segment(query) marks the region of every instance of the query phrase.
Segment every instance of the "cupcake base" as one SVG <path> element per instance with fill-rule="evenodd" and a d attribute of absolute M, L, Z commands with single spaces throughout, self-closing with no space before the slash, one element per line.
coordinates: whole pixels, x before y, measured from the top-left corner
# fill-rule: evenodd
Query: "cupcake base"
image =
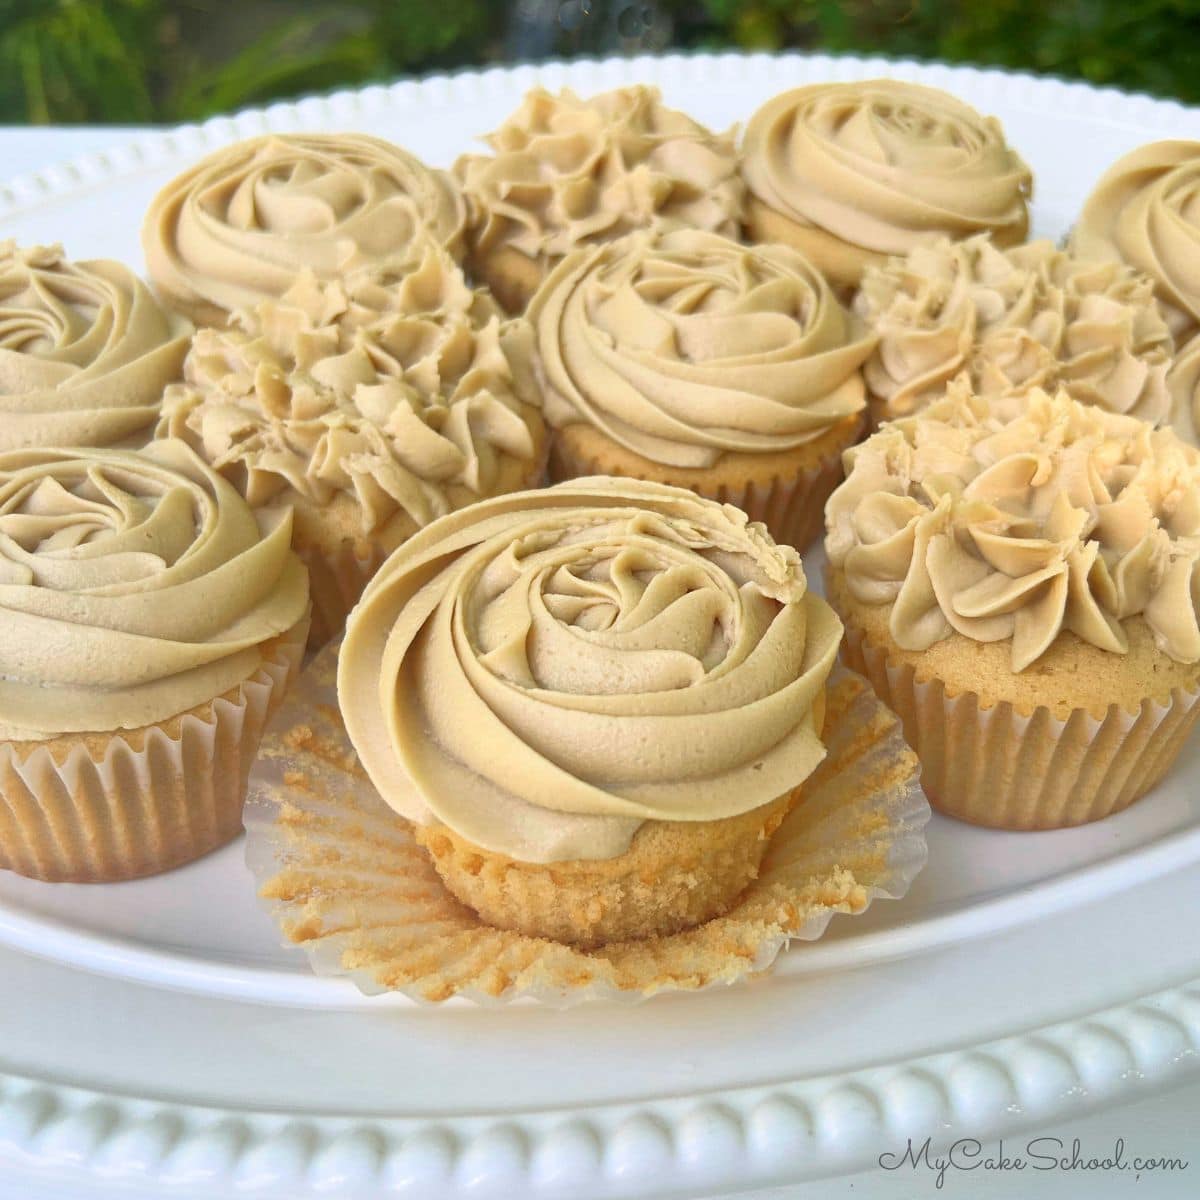
<path fill-rule="evenodd" d="M 262 733 L 299 668 L 308 628 L 308 618 L 262 647 L 263 659 L 255 673 L 223 695 L 158 724 L 114 733 L 62 735 L 48 741 L 11 743 L 0 746 L 0 867 L 43 881 L 104 882 L 133 879 L 166 871 L 198 858 L 231 841 L 242 829 L 241 815 L 246 782 Z"/>
<path fill-rule="evenodd" d="M 628 851 L 614 859 L 542 865 L 523 863 L 480 849 L 444 826 L 414 827 L 414 839 L 427 850 L 445 887 L 491 926 L 588 948 L 634 938 L 669 935 L 699 925 L 727 911 L 746 886 L 756 877 L 769 840 L 802 795 L 800 787 L 785 797 L 739 816 L 703 823 L 648 821 L 638 830 Z"/>
<path fill-rule="evenodd" d="M 548 472 L 552 482 L 593 475 L 611 475 L 687 487 L 699 495 L 741 508 L 752 520 L 764 523 L 775 540 L 803 552 L 824 529 L 824 505 L 843 477 L 842 452 L 856 441 L 863 428 L 863 414 L 853 414 L 809 442 L 789 451 L 763 454 L 729 453 L 710 468 L 671 467 L 651 461 L 625 448 L 591 425 L 576 422 L 553 431 Z"/>
<path fill-rule="evenodd" d="M 804 785 L 803 800 L 787 814 L 767 846 L 757 875 L 723 915 L 676 934 L 605 943 L 590 949 L 491 925 L 449 893 L 412 826 L 382 802 L 356 760 L 335 705 L 336 647 L 327 647 L 314 661 L 269 730 L 251 780 L 247 809 L 247 860 L 286 943 L 302 946 L 318 974 L 348 976 L 367 994 L 396 990 L 426 1003 L 460 996 L 483 1004 L 522 997 L 561 1007 L 601 998 L 639 999 L 665 990 L 696 990 L 766 970 L 788 940 L 819 938 L 834 912 L 861 913 L 874 898 L 903 896 L 926 859 L 923 829 L 930 811 L 919 787 L 916 759 L 901 738 L 898 723 L 860 678 L 836 668 L 826 691 L 827 758 Z"/>
<path fill-rule="evenodd" d="M 867 267 L 886 263 L 886 255 L 861 247 L 855 246 L 816 226 L 798 222 L 768 206 L 755 196 L 748 195 L 746 205 L 745 230 L 748 240 L 755 243 L 782 243 L 800 252 L 820 271 L 843 298 L 857 289 Z"/>
<path fill-rule="evenodd" d="M 921 760 L 923 786 L 934 808 L 972 824 L 1017 831 L 1054 829 L 1090 823 L 1121 811 L 1152 790 L 1170 769 L 1200 716 L 1200 679 L 1169 678 L 1154 695 L 1145 695 L 1147 672 L 1136 671 L 1118 703 L 1101 704 L 1095 697 L 1109 694 L 1095 673 L 1075 672 L 1062 680 L 1060 703 L 1035 703 L 1032 698 L 1002 699 L 992 689 L 989 652 L 963 670 L 976 673 L 976 688 L 967 687 L 961 678 L 945 678 L 884 643 L 880 630 L 865 627 L 836 572 L 830 572 L 829 598 L 847 627 L 842 652 L 846 664 L 869 680 L 879 698 L 901 718 L 907 739 Z M 1046 680 L 1017 678 L 1032 697 L 1048 687 Z M 1137 632 L 1132 652 L 1150 650 Z M 986 651 L 1007 652 L 1006 644 L 986 646 Z"/>

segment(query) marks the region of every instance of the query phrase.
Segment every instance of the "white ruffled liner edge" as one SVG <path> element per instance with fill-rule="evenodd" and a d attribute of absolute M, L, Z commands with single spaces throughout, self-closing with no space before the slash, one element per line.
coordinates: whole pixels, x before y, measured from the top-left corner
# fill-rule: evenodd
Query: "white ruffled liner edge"
<path fill-rule="evenodd" d="M 918 680 L 913 666 L 890 661 L 886 648 L 871 643 L 862 631 L 848 624 L 842 650 L 847 664 L 871 682 L 881 700 L 899 715 L 908 740 L 921 759 L 923 779 L 934 808 L 970 823 L 1004 829 L 1053 829 L 1089 823 L 1119 812 L 1150 792 L 1170 769 L 1200 715 L 1200 691 L 1172 690 L 1169 702 L 1146 698 L 1135 714 L 1112 704 L 1102 720 L 1079 708 L 1064 720 L 1043 707 L 1026 716 L 1006 702 L 982 708 L 975 693 L 948 695 L 940 679 Z"/>
<path fill-rule="evenodd" d="M 176 867 L 210 852 L 238 836 L 244 788 L 264 729 L 299 670 L 308 628 L 308 616 L 278 639 L 272 654 L 240 685 L 235 700 L 220 696 L 211 702 L 211 719 L 189 711 L 179 718 L 179 735 L 171 736 L 159 724 L 146 728 L 142 750 L 134 749 L 120 731 L 114 732 L 98 758 L 80 741 L 59 762 L 45 745 L 20 756 L 12 743 L 0 745 L 0 866 L 37 878 L 106 882 L 143 876 Z"/>
<path fill-rule="evenodd" d="M 284 947 L 297 948 L 284 931 L 291 919 L 311 927 L 301 902 L 264 897 L 263 889 L 295 859 L 286 834 L 276 821 L 281 803 L 335 824 L 335 832 L 319 843 L 336 848 L 339 820 L 351 837 L 369 836 L 407 854 L 415 849 L 424 861 L 419 884 L 453 902 L 402 818 L 389 809 L 363 775 L 350 774 L 357 760 L 336 714 L 336 691 L 332 679 L 338 646 L 332 644 L 319 654 L 275 717 L 263 740 L 263 752 L 251 775 L 246 802 L 246 862 L 257 883 L 260 902 L 280 928 Z M 851 767 L 819 782 L 776 832 L 759 876 L 724 920 L 732 918 L 755 891 L 774 882 L 783 872 L 805 883 L 830 877 L 831 870 L 857 853 L 878 855 L 880 836 L 886 840 L 885 868 L 865 889 L 865 902 L 853 912 L 863 912 L 875 899 L 902 899 L 928 859 L 924 829 L 931 815 L 916 766 L 901 785 L 856 787 L 908 750 L 897 718 L 886 711 L 863 680 L 845 720 L 829 732 L 830 763 L 866 724 L 885 714 L 884 734 L 860 750 Z M 367 996 L 395 990 L 422 1004 L 441 1003 L 422 994 L 420 980 L 396 988 L 383 985 L 369 969 L 346 969 L 341 957 L 355 926 L 378 924 L 381 917 L 398 928 L 423 921 L 415 906 L 407 910 L 392 897 L 380 898 L 380 911 L 368 916 L 357 898 L 324 924 L 335 927 L 307 936 L 300 944 L 317 976 L 348 978 Z M 489 1008 L 524 999 L 560 1009 L 591 1001 L 639 1002 L 658 992 L 680 990 L 684 985 L 668 978 L 660 985 L 634 991 L 603 980 L 569 987 L 540 984 L 510 986 L 498 996 L 475 986 L 456 989 L 454 995 Z M 779 929 L 764 938 L 752 958 L 738 958 L 733 973 L 688 990 L 703 990 L 767 971 L 789 941 L 816 941 L 825 931 L 834 912 L 851 912 L 847 904 L 821 904 L 794 930 Z M 286 744 L 284 734 L 302 724 L 335 741 L 334 752 L 347 754 L 342 770 Z M 541 942 L 551 972 L 570 962 L 584 962 L 584 952 L 555 943 Z M 361 809 L 338 809 L 336 788 L 348 789 Z M 837 665 L 829 682 L 832 687 L 854 674 Z M 659 960 L 677 938 L 656 939 Z M 298 789 L 287 778 L 297 771 L 310 782 Z M 854 796 L 854 804 L 838 803 L 847 793 Z M 604 947 L 590 956 L 603 962 Z M 336 858 L 330 870 L 343 871 Z"/>

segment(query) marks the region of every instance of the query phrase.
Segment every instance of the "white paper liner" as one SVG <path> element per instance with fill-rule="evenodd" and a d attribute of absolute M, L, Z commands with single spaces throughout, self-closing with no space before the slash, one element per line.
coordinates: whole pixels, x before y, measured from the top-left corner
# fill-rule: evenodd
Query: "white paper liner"
<path fill-rule="evenodd" d="M 789 940 L 816 940 L 834 912 L 862 912 L 875 899 L 903 897 L 927 859 L 923 829 L 930 816 L 915 757 L 903 741 L 898 722 L 860 677 L 838 667 L 827 693 L 828 756 L 805 787 L 805 797 L 773 837 L 759 876 L 728 914 L 678 935 L 608 945 L 589 951 L 490 927 L 449 895 L 407 823 L 381 800 L 359 766 L 337 711 L 335 680 L 337 647 L 329 646 L 316 657 L 268 730 L 248 790 L 246 857 L 266 908 L 281 929 L 284 945 L 300 945 L 318 975 L 347 976 L 367 995 L 396 990 L 418 1001 L 441 1001 L 457 994 L 483 1005 L 524 997 L 559 1008 L 599 999 L 636 1000 L 665 990 L 695 990 L 766 971 Z"/>
<path fill-rule="evenodd" d="M 1061 828 L 1097 821 L 1124 809 L 1155 787 L 1173 764 L 1200 715 L 1200 691 L 1173 690 L 1168 701 L 1146 698 L 1136 713 L 1112 705 L 1102 720 L 1079 708 L 1066 719 L 1057 718 L 1045 706 L 1026 716 L 1006 702 L 983 708 L 974 692 L 950 696 L 939 679 L 918 680 L 913 666 L 890 661 L 886 649 L 871 643 L 857 627 L 847 623 L 843 654 L 849 666 L 868 678 L 881 700 L 900 716 L 909 743 L 921 758 L 923 783 L 934 808 L 974 824 L 1017 830 Z"/>
<path fill-rule="evenodd" d="M 239 835 L 245 786 L 264 728 L 299 669 L 308 626 L 308 617 L 273 643 L 267 658 L 234 692 L 167 721 L 132 731 L 90 736 L 64 748 L 61 739 L 20 752 L 12 743 L 0 744 L 0 867 L 47 881 L 103 882 L 135 878 L 174 868 L 214 850 Z"/>

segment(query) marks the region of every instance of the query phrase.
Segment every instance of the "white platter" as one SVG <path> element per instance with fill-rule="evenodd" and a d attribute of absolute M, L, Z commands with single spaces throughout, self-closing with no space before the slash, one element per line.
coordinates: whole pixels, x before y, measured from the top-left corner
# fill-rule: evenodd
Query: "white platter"
<path fill-rule="evenodd" d="M 1005 835 L 934 818 L 928 867 L 904 902 L 875 905 L 864 918 L 837 918 L 822 941 L 786 952 L 771 979 L 717 994 L 549 1017 L 533 1010 L 419 1009 L 407 1002 L 363 998 L 346 982 L 311 977 L 300 953 L 278 948 L 274 928 L 257 907 L 238 845 L 163 878 L 105 887 L 46 886 L 0 874 L 0 942 L 58 965 L 0 954 L 0 1157 L 75 1198 L 74 1182 L 125 1181 L 108 1195 L 373 1194 L 382 1186 L 422 1198 L 470 1190 L 511 1195 L 687 1195 L 828 1174 L 870 1161 L 871 1149 L 904 1130 L 985 1135 L 1093 1107 L 1194 1070 L 1200 1035 L 1200 960 L 1191 917 L 1200 893 L 1200 744 L 1193 745 L 1168 783 L 1123 815 L 1080 831 Z M 719 127 L 744 118 L 771 93 L 811 80 L 887 74 L 944 87 L 1000 118 L 1036 175 L 1035 233 L 1061 235 L 1102 168 L 1127 149 L 1162 136 L 1200 136 L 1200 112 L 1142 97 L 997 72 L 850 59 L 727 56 L 605 61 L 460 75 L 300 102 L 164 133 L 0 186 L 0 229 L 23 243 L 62 240 L 73 257 L 108 255 L 140 263 L 136 222 L 155 188 L 212 146 L 268 129 L 370 129 L 443 165 L 510 110 L 533 81 L 589 92 L 631 81 L 659 82 L 668 101 Z M 1134 943 L 1111 959 L 1116 932 Z"/>

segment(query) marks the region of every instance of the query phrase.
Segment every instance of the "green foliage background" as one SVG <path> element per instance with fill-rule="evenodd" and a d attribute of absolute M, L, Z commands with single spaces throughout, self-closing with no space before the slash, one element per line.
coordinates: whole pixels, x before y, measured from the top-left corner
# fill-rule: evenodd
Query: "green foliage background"
<path fill-rule="evenodd" d="M 614 0 L 515 0 L 342 0 L 338 4 L 302 0 L 0 0 L 0 122 L 139 122 L 188 120 L 282 97 L 454 67 L 507 61 L 515 55 L 601 53 L 665 48 L 817 49 L 972 62 L 1059 74 L 1200 103 L 1200 0 L 987 0 L 971 3 L 919 0 L 831 3 L 824 0 L 665 0 L 643 5 Z M 550 25 L 533 20 L 537 10 L 557 18 Z"/>

